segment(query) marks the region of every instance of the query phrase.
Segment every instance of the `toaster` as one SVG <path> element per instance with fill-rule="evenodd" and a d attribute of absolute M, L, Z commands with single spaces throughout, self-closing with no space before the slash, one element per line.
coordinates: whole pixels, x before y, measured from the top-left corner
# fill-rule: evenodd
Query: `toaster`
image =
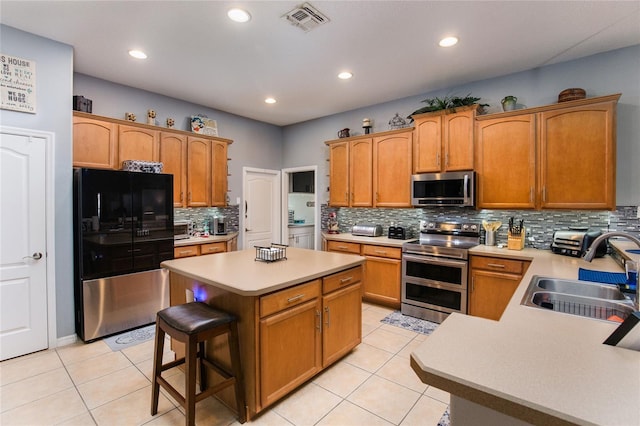
<path fill-rule="evenodd" d="M 407 228 L 400 226 L 390 226 L 388 229 L 388 238 L 393 239 L 395 239 L 404 240 L 412 237 L 410 230 L 407 230 Z"/>
<path fill-rule="evenodd" d="M 352 235 L 359 236 L 363 236 L 376 237 L 382 235 L 382 225 L 366 224 L 357 224 L 352 227 Z"/>
<path fill-rule="evenodd" d="M 600 231 L 579 230 L 568 230 L 564 231 L 555 231 L 553 235 L 553 240 L 551 245 L 551 249 L 553 253 L 576 257 L 582 257 L 590 247 L 595 239 L 602 234 Z M 605 240 L 596 248 L 596 257 L 603 257 L 607 252 L 607 245 Z"/>

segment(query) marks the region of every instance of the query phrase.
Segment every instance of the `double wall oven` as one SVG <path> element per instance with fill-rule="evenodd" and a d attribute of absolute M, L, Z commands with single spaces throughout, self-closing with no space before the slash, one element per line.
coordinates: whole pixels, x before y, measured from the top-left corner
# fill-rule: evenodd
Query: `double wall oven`
<path fill-rule="evenodd" d="M 452 312 L 467 313 L 467 303 L 468 250 L 479 244 L 480 236 L 479 224 L 471 223 L 445 222 L 420 222 L 420 237 L 418 241 L 405 243 L 402 250 L 402 281 L 401 312 L 406 315 L 440 323 Z"/>

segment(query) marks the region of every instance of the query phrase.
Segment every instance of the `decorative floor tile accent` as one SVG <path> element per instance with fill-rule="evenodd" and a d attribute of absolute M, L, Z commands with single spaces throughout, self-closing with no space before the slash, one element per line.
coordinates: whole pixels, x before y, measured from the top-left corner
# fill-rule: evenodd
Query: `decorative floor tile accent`
<path fill-rule="evenodd" d="M 446 408 L 448 409 L 446 409 L 438 423 L 438 426 L 450 426 L 450 422 L 449 407 Z"/>
<path fill-rule="evenodd" d="M 155 323 L 147 326 L 126 332 L 113 336 L 105 338 L 104 341 L 113 351 L 119 351 L 153 339 L 155 335 Z"/>
<path fill-rule="evenodd" d="M 399 311 L 394 311 L 381 320 L 381 322 L 401 328 L 428 335 L 432 333 L 436 328 L 440 324 L 404 315 Z"/>

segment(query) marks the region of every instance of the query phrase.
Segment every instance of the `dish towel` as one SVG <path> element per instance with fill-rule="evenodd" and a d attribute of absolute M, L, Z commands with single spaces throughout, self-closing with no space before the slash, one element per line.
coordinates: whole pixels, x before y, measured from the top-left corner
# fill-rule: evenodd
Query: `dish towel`
<path fill-rule="evenodd" d="M 579 273 L 578 279 L 584 281 L 589 281 L 610 284 L 622 284 L 626 283 L 626 274 L 624 273 L 605 272 L 601 271 L 579 268 Z"/>

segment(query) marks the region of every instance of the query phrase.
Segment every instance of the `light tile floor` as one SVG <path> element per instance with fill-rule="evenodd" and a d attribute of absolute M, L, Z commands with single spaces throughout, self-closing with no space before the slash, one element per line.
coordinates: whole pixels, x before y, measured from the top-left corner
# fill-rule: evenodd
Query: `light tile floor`
<path fill-rule="evenodd" d="M 4 426 L 23 425 L 183 425 L 185 421 L 183 410 L 163 391 L 160 397 L 158 415 L 150 416 L 151 381 L 153 340 L 115 353 L 101 340 L 90 344 L 78 343 L 17 358 L 0 363 L 0 424 Z M 363 303 L 363 341 L 353 352 L 250 422 L 257 425 L 409 425 L 436 426 L 449 403 L 449 394 L 421 383 L 409 365 L 409 355 L 427 336 L 379 322 L 392 310 Z M 239 426 L 234 414 L 212 397 L 197 404 L 196 421 L 198 425 Z M 184 374 L 176 368 L 165 373 L 171 383 L 184 387 Z M 165 349 L 166 360 L 173 354 Z"/>

